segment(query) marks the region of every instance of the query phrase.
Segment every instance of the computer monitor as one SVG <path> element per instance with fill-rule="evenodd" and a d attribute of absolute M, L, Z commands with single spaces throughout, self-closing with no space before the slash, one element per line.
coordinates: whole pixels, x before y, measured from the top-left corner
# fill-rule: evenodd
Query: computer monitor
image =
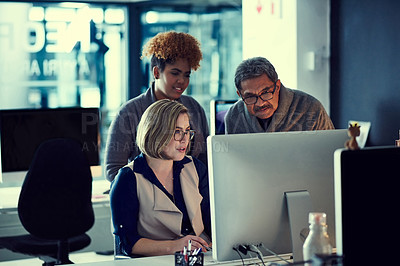
<path fill-rule="evenodd" d="M 333 155 L 335 150 L 342 147 L 348 138 L 346 130 L 327 130 L 325 131 L 314 131 L 221 135 L 209 136 L 207 140 L 210 187 L 210 196 L 212 225 L 213 259 L 219 261 L 227 261 L 241 258 L 232 248 L 239 244 L 261 244 L 278 254 L 293 253 L 295 261 L 302 261 L 302 244 L 308 228 L 308 213 L 313 210 L 327 213 L 328 232 L 333 246 L 335 245 L 334 188 Z M 263 255 L 271 255 L 264 250 Z"/>
<path fill-rule="evenodd" d="M 237 100 L 211 100 L 210 103 L 210 135 L 216 135 L 225 134 L 224 118 L 228 110 Z"/>
<path fill-rule="evenodd" d="M 372 264 L 387 265 L 393 264 L 397 257 L 398 251 L 398 246 L 397 242 L 399 197 L 398 187 L 399 177 L 400 147 L 388 146 L 384 147 L 369 147 L 354 151 L 341 149 L 336 151 L 334 155 L 336 226 L 337 255 L 344 255 L 344 265 L 368 265 Z"/>
<path fill-rule="evenodd" d="M 69 138 L 74 139 L 80 142 L 91 166 L 99 165 L 99 112 L 98 108 L 57 108 L 53 109 L 22 109 L 0 110 L 0 135 L 1 143 L 0 150 L 1 158 L 0 171 L 2 180 L 19 181 L 23 180 L 28 169 L 36 149 L 43 141 L 54 138 Z"/>

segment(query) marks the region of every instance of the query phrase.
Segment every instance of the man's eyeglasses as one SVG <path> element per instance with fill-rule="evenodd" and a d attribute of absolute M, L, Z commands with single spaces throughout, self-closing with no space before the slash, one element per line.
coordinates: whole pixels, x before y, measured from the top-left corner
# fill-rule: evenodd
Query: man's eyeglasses
<path fill-rule="evenodd" d="M 189 139 L 192 140 L 195 134 L 195 131 L 193 130 L 188 130 L 186 131 L 178 129 L 176 131 L 175 129 L 174 136 L 174 140 L 177 141 L 182 141 L 186 135 L 187 134 L 189 134 Z"/>
<path fill-rule="evenodd" d="M 276 83 L 275 81 L 274 85 L 269 87 L 266 87 L 261 94 L 249 96 L 244 98 L 242 96 L 243 101 L 248 105 L 256 104 L 256 103 L 258 99 L 259 98 L 264 101 L 267 101 L 272 99 L 275 91 L 276 89 Z M 272 88 L 273 87 L 273 89 L 272 91 L 268 91 Z"/>

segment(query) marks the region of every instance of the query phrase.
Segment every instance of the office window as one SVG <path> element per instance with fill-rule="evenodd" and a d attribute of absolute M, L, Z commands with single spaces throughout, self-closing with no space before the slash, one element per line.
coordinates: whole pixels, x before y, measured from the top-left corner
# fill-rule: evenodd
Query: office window
<path fill-rule="evenodd" d="M 128 26 L 128 6 L 133 4 L 117 4 L 66 2 L 56 3 L 48 2 L 0 2 L 0 109 L 29 108 L 86 107 L 99 107 L 102 115 L 101 142 L 101 156 L 103 156 L 108 127 L 122 103 L 128 99 L 128 52 L 128 27 L 132 27 L 132 22 Z M 135 37 L 139 37 L 142 45 L 150 38 L 159 32 L 169 30 L 188 32 L 200 40 L 203 56 L 200 69 L 192 74 L 190 86 L 185 93 L 194 97 L 203 107 L 209 116 L 209 101 L 216 98 L 235 99 L 234 74 L 235 69 L 242 59 L 242 37 L 241 5 L 214 6 L 210 8 L 188 7 L 177 7 L 171 4 L 162 7 L 150 5 L 140 8 L 140 33 Z M 131 89 L 135 89 L 137 94 L 146 90 L 151 80 L 148 61 L 141 60 L 144 81 L 133 80 Z M 140 60 L 138 57 L 130 60 Z"/>
<path fill-rule="evenodd" d="M 68 3 L 9 2 L 0 4 L 0 109 L 32 108 L 83 107 L 97 107 L 101 109 L 104 129 L 102 131 L 104 144 L 109 121 L 109 113 L 119 107 L 126 99 L 127 83 L 126 79 L 127 65 L 127 15 L 126 7 L 116 5 L 77 3 Z"/>

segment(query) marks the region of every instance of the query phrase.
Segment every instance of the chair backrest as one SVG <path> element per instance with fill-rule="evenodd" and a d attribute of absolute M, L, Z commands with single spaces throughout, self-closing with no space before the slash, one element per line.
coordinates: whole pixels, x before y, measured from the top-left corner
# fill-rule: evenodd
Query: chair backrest
<path fill-rule="evenodd" d="M 91 201 L 92 185 L 92 177 L 89 164 L 83 152 L 82 147 L 77 141 L 69 139 L 53 139 L 44 142 L 38 147 L 22 186 L 18 204 L 18 210 L 20 219 L 22 224 L 27 231 L 33 235 L 41 238 L 59 240 L 79 235 L 84 233 L 92 227 L 94 223 L 94 214 Z"/>

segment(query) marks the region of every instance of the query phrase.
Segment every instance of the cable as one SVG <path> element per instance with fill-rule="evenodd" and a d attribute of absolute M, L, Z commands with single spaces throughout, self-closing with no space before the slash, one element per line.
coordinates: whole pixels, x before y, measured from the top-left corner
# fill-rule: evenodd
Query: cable
<path fill-rule="evenodd" d="M 263 260 L 263 255 L 262 253 L 255 245 L 251 244 L 246 246 L 248 251 L 256 253 L 257 256 L 264 266 L 265 266 L 265 264 Z"/>
<path fill-rule="evenodd" d="M 248 245 L 240 244 L 233 247 L 233 248 L 239 255 L 242 261 L 243 266 L 244 265 L 244 261 L 242 255 L 241 257 L 240 253 L 246 256 L 249 255 L 251 260 L 253 258 L 252 254 L 249 252 L 255 253 L 257 256 L 261 261 L 264 266 L 265 266 L 263 259 L 263 255 L 262 254 L 257 247 L 253 245 L 252 246 Z M 258 263 L 257 264 L 258 266 Z"/>
<path fill-rule="evenodd" d="M 268 252 L 275 256 L 281 260 L 287 262 L 285 263 L 291 264 L 291 262 L 290 262 L 277 254 L 271 250 L 266 247 L 265 247 L 263 243 L 261 243 L 257 245 L 263 248 Z"/>
<path fill-rule="evenodd" d="M 244 261 L 238 249 L 236 249 L 238 248 L 234 246 L 233 249 L 234 250 L 237 252 L 240 257 L 241 261 L 242 261 L 242 265 L 244 266 L 244 264 L 245 266 Z"/>
<path fill-rule="evenodd" d="M 242 244 L 241 244 L 237 246 L 238 250 L 244 255 L 247 255 L 247 248 Z"/>
<path fill-rule="evenodd" d="M 261 243 L 256 245 L 252 244 L 243 244 L 235 245 L 233 248 L 238 254 L 240 256 L 242 263 L 242 265 L 245 265 L 244 262 L 242 255 L 246 256 L 249 255 L 251 259 L 253 257 L 251 253 L 255 253 L 257 258 L 261 261 L 262 265 L 266 266 L 265 265 L 265 263 L 263 259 L 264 255 L 263 254 L 259 248 L 260 246 L 264 248 L 267 251 L 272 254 L 276 257 L 288 264 L 292 264 L 290 262 L 264 246 L 263 243 Z"/>

